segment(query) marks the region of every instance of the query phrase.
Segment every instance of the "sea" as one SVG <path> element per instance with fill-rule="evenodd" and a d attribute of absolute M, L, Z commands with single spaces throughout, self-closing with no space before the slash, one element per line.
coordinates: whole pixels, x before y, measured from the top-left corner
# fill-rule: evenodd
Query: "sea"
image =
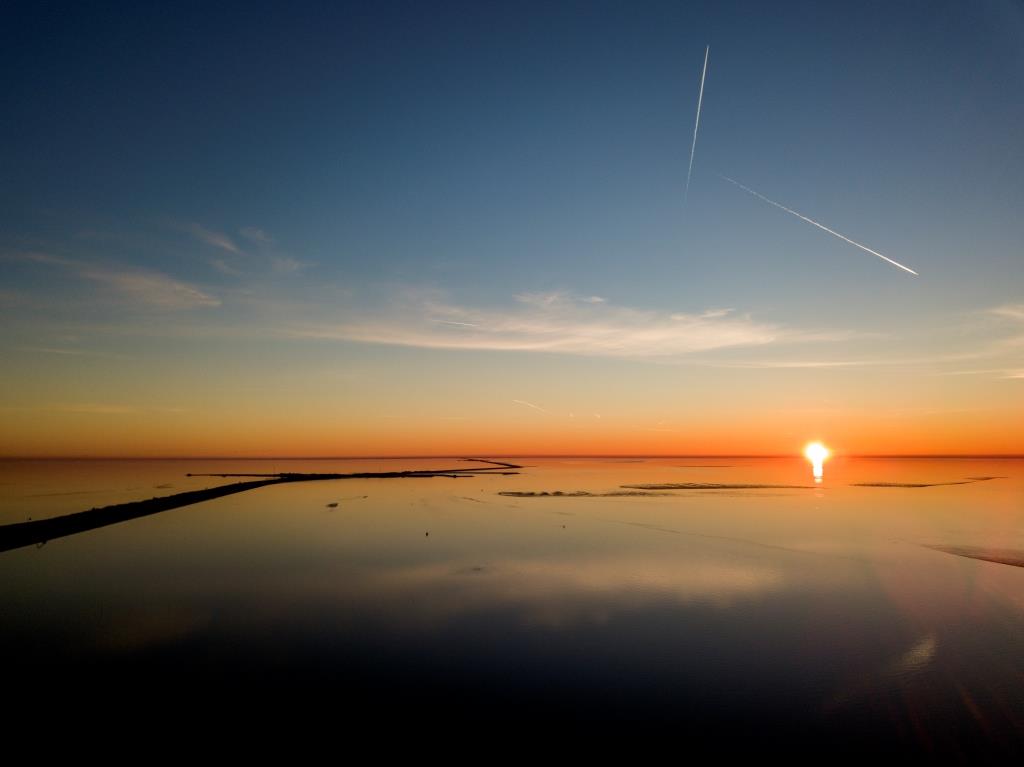
<path fill-rule="evenodd" d="M 451 458 L 360 459 L 10 460 L 0 462 L 0 526 L 242 481 L 198 474 L 339 473 L 482 468 L 485 473 L 422 477 L 343 479 L 272 485 L 0 552 L 0 657 L 7 659 L 2 688 L 19 713 L 8 727 L 74 722 L 206 721 L 230 711 L 288 732 L 292 728 L 437 745 L 480 732 L 518 744 L 541 736 L 598 746 L 612 736 L 672 739 L 687 754 L 753 749 L 847 755 L 857 751 L 965 762 L 1020 755 L 1024 734 L 1024 460 L 1006 458 L 831 458 L 818 482 L 804 458 L 700 457 L 484 457 L 517 465 L 514 469 Z"/>

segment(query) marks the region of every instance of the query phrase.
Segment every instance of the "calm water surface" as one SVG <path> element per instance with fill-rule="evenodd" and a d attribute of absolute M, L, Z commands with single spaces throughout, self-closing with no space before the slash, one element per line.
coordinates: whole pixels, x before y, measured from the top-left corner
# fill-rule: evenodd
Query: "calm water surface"
<path fill-rule="evenodd" d="M 90 690 L 114 691 L 147 703 L 192 690 L 193 704 L 292 706 L 307 692 L 328 693 L 351 724 L 464 722 L 656 728 L 711 741 L 728 735 L 761 743 L 878 743 L 944 757 L 1015 751 L 1024 741 L 1024 569 L 929 549 L 935 545 L 1024 552 L 1024 461 L 983 459 L 832 459 L 819 485 L 802 459 L 515 459 L 526 466 L 518 476 L 330 481 L 267 487 L 0 554 L 1 650 L 10 663 L 6 692 L 34 705 L 81 705 Z M 391 461 L 106 461 L 0 463 L 0 525 L 232 482 L 185 476 L 186 472 L 357 471 L 468 465 L 431 459 Z M 601 496 L 630 484 L 802 485 L 807 486 L 662 490 L 670 495 Z M 518 497 L 499 494 L 588 491 L 596 497 Z"/>

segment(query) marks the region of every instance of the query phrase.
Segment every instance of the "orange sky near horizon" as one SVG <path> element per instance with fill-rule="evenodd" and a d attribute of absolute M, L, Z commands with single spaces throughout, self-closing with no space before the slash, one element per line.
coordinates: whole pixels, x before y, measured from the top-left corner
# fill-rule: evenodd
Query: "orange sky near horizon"
<path fill-rule="evenodd" d="M 524 408 L 527 412 L 481 422 L 461 417 L 352 418 L 289 414 L 254 419 L 244 414 L 151 413 L 124 411 L 45 414 L 28 412 L 12 415 L 0 441 L 1 457 L 306 457 L 520 455 L 798 455 L 808 441 L 820 438 L 838 455 L 1024 455 L 1024 444 L 1018 434 L 1006 429 L 1006 413 L 930 415 L 831 414 L 827 416 L 774 413 L 730 418 L 722 415 L 648 426 L 614 414 L 556 417 Z"/>
<path fill-rule="evenodd" d="M 1024 455 L 1024 408 L 1020 379 L 998 375 L 954 375 L 937 366 L 905 366 L 738 369 L 718 366 L 509 352 L 413 349 L 373 344 L 347 345 L 336 355 L 321 344 L 298 350 L 284 341 L 213 343 L 199 339 L 187 342 L 188 354 L 176 353 L 168 342 L 134 345 L 121 356 L 58 355 L 16 351 L 0 389 L 3 400 L 0 457 L 133 457 L 224 456 L 250 457 L 496 455 L 798 455 L 808 440 L 821 439 L 838 454 L 901 455 Z"/>
<path fill-rule="evenodd" d="M 528 455 L 798 455 L 808 440 L 821 439 L 838 454 L 903 455 L 1024 455 L 1024 407 L 1020 379 L 998 374 L 956 375 L 936 365 L 738 369 L 722 366 L 530 353 L 416 349 L 371 344 L 347 345 L 334 355 L 332 347 L 314 344 L 301 348 L 276 340 L 215 342 L 199 340 L 135 343 L 118 356 L 42 354 L 16 349 L 1 385 L 0 457 L 343 456 Z"/>

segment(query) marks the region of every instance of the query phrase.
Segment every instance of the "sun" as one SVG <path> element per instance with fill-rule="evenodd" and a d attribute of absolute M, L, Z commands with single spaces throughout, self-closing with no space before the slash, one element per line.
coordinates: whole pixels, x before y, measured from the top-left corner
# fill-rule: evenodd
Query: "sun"
<path fill-rule="evenodd" d="M 830 455 L 830 451 L 825 445 L 818 441 L 807 443 L 804 449 L 804 455 L 812 464 L 814 477 L 816 482 L 820 482 L 823 474 L 823 463 Z"/>
<path fill-rule="evenodd" d="M 824 462 L 830 455 L 830 451 L 825 445 L 818 441 L 807 443 L 804 449 L 804 456 L 813 463 Z"/>

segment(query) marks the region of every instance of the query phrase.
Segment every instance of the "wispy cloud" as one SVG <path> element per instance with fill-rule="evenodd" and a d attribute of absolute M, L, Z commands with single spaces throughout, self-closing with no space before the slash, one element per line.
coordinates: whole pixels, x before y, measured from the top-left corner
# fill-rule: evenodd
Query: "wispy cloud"
<path fill-rule="evenodd" d="M 263 230 L 255 227 L 244 227 L 239 232 L 241 236 L 252 242 L 262 245 L 271 245 L 274 241 L 272 237 Z"/>
<path fill-rule="evenodd" d="M 27 298 L 23 295 L 14 291 L 3 289 L 5 290 L 0 290 L 0 308 L 12 308 L 27 304 Z"/>
<path fill-rule="evenodd" d="M 795 369 L 873 367 L 910 367 L 931 366 L 993 357 L 994 352 L 990 349 L 978 349 L 971 351 L 921 356 L 913 356 L 895 352 L 889 357 L 842 359 L 770 359 L 738 360 L 693 360 L 698 364 L 711 367 L 746 369 Z M 976 372 L 991 372 L 989 371 L 972 371 Z"/>
<path fill-rule="evenodd" d="M 215 269 L 222 274 L 233 276 L 239 276 L 243 273 L 240 270 L 228 263 L 223 259 L 212 259 L 209 263 Z"/>
<path fill-rule="evenodd" d="M 90 352 L 84 350 L 49 347 L 27 347 L 26 351 L 33 351 L 42 353 L 73 356 L 91 356 Z"/>
<path fill-rule="evenodd" d="M 137 407 L 129 405 L 97 403 L 68 403 L 66 404 L 55 404 L 45 408 L 48 410 L 67 413 L 105 415 L 124 415 L 139 412 Z"/>
<path fill-rule="evenodd" d="M 275 255 L 270 258 L 271 267 L 274 272 L 287 274 L 299 272 L 308 267 L 308 263 L 289 256 Z"/>
<path fill-rule="evenodd" d="M 278 249 L 274 238 L 264 230 L 256 227 L 244 227 L 237 232 L 248 244 L 245 248 L 241 247 L 236 240 L 224 233 L 206 228 L 198 224 L 175 225 L 180 230 L 186 232 L 202 243 L 229 253 L 235 258 L 230 261 L 225 258 L 210 259 L 209 263 L 214 269 L 223 274 L 231 276 L 241 276 L 269 271 L 275 274 L 287 274 L 298 273 L 311 266 L 310 262 L 299 259 Z"/>
<path fill-rule="evenodd" d="M 548 410 L 533 403 L 523 400 L 515 399 L 511 401 L 515 404 L 521 405 L 535 410 L 549 415 L 552 414 Z"/>
<path fill-rule="evenodd" d="M 42 253 L 22 253 L 12 257 L 18 260 L 58 267 L 68 271 L 80 278 L 104 285 L 131 302 L 162 309 L 188 309 L 220 305 L 220 300 L 194 286 L 158 272 L 138 269 L 120 269 L 83 262 Z"/>
<path fill-rule="evenodd" d="M 42 409 L 55 412 L 92 415 L 128 415 L 140 413 L 156 413 L 175 414 L 187 412 L 185 408 L 173 407 L 141 407 L 136 405 L 112 403 L 102 403 L 86 402 L 84 403 L 57 403 L 43 407 Z"/>
<path fill-rule="evenodd" d="M 1017 321 L 1024 322 L 1024 304 L 1009 304 L 990 308 L 989 313 L 994 316 Z"/>
<path fill-rule="evenodd" d="M 180 227 L 185 231 L 200 241 L 208 245 L 236 254 L 240 254 L 241 250 L 229 236 L 223 233 L 210 230 L 196 223 L 191 223 Z"/>
<path fill-rule="evenodd" d="M 706 319 L 717 318 L 726 316 L 735 311 L 733 308 L 712 308 L 704 311 L 701 315 L 701 317 Z"/>
<path fill-rule="evenodd" d="M 803 369 L 857 367 L 867 367 L 900 364 L 914 364 L 915 360 L 908 360 L 904 358 L 895 358 L 891 359 L 862 359 L 840 360 L 783 359 L 769 360 L 726 360 L 700 361 L 700 364 L 711 367 L 746 369 Z"/>
<path fill-rule="evenodd" d="M 947 350 L 929 354 L 907 353 L 906 340 L 903 349 L 892 349 L 888 355 L 859 356 L 846 359 L 772 358 L 737 359 L 691 358 L 691 362 L 702 366 L 747 369 L 856 368 L 878 367 L 931 369 L 934 375 L 986 375 L 997 378 L 1019 378 L 1024 350 L 1024 304 L 1007 304 L 969 313 L 966 317 L 961 317 L 957 326 L 944 329 L 929 328 L 927 339 L 919 338 L 913 342 L 912 352 L 924 347 L 938 334 L 948 336 Z M 986 366 L 946 370 L 948 365 L 987 361 Z"/>
<path fill-rule="evenodd" d="M 1006 379 L 1024 379 L 1024 322 L 1024 304 L 1006 304 L 989 309 L 988 313 L 1004 325 L 1008 323 L 1012 329 L 1012 333 L 1008 336 L 991 341 L 988 347 L 997 353 L 1009 358 L 1006 365 L 999 373 L 999 377 Z"/>
<path fill-rule="evenodd" d="M 129 359 L 128 355 L 84 349 L 56 347 L 20 347 L 25 351 L 44 354 L 50 354 L 62 356 L 82 357 L 112 359 Z"/>
<path fill-rule="evenodd" d="M 12 254 L 5 254 L 5 258 L 11 260 L 22 261 L 57 266 L 62 266 L 75 268 L 81 266 L 79 262 L 41 252 L 20 252 Z"/>
<path fill-rule="evenodd" d="M 938 375 L 953 376 L 991 375 L 996 373 L 1001 377 L 1015 377 L 1011 375 L 1006 375 L 1007 371 L 1002 368 L 982 368 L 980 369 L 975 369 L 944 371 Z"/>
<path fill-rule="evenodd" d="M 431 295 L 408 295 L 388 312 L 376 312 L 340 322 L 294 326 L 281 330 L 287 336 L 330 339 L 431 348 L 527 351 L 632 358 L 666 358 L 724 348 L 831 339 L 836 335 L 805 333 L 723 310 L 689 313 L 667 313 L 616 306 L 558 291 L 546 293 L 529 293 L 516 296 L 514 305 L 503 310 L 481 309 L 454 305 Z"/>
<path fill-rule="evenodd" d="M 91 269 L 82 272 L 82 276 L 109 286 L 134 301 L 165 309 L 186 309 L 219 306 L 220 300 L 188 284 L 155 272 L 117 272 Z"/>

